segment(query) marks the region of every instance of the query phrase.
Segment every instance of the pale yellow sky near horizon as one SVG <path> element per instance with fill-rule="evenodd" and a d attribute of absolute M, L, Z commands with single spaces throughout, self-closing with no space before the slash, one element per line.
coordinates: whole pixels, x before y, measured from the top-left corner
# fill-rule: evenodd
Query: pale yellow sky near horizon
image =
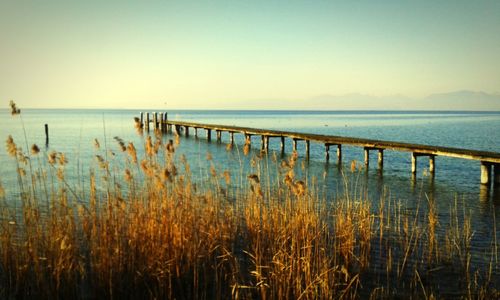
<path fill-rule="evenodd" d="M 253 1 L 249 2 L 237 1 L 162 1 L 134 2 L 130 1 L 82 2 L 45 1 L 41 2 L 1 1 L 0 6 L 0 98 L 7 102 L 12 99 L 25 107 L 135 108 L 168 106 L 174 108 L 274 108 L 278 104 L 284 108 L 307 108 L 308 101 L 319 95 L 339 95 L 356 93 L 380 97 L 380 109 L 384 109 L 384 97 L 399 94 L 413 98 L 421 98 L 430 94 L 463 90 L 483 91 L 492 94 L 500 94 L 500 1 L 422 1 L 411 3 L 396 1 Z"/>

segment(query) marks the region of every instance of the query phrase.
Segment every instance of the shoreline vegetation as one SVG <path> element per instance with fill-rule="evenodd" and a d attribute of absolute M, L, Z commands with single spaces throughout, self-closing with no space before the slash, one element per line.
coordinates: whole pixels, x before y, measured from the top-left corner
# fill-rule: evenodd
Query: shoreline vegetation
<path fill-rule="evenodd" d="M 45 154 L 34 144 L 25 152 L 10 135 L 6 140 L 7 151 L 17 165 L 18 187 L 18 193 L 9 193 L 0 185 L 0 299 L 14 299 L 92 299 L 96 298 L 127 299 L 295 299 L 410 298 L 421 299 L 450 298 L 490 299 L 499 297 L 500 270 L 495 223 L 489 249 L 478 254 L 471 242 L 473 233 L 470 217 L 458 200 L 450 205 L 450 222 L 439 222 L 434 200 L 423 197 L 416 209 L 411 210 L 389 196 L 373 199 L 357 182 L 362 167 L 353 160 L 350 170 L 343 171 L 344 194 L 328 200 L 314 179 L 297 178 L 296 170 L 301 167 L 296 153 L 282 161 L 270 155 L 254 155 L 252 173 L 243 174 L 243 170 L 224 170 L 222 162 L 216 162 L 207 154 L 211 167 L 202 179 L 194 179 L 189 162 L 175 151 L 180 139 L 167 141 L 159 134 L 144 137 L 144 151 L 137 151 L 134 144 L 115 137 L 116 156 L 108 155 L 110 151 L 95 140 L 95 164 L 89 167 L 89 177 L 79 179 L 86 188 L 77 190 L 66 178 L 65 167 L 72 158 L 53 151 Z M 249 146 L 228 146 L 245 155 L 250 155 Z M 488 263 L 480 266 L 473 263 L 473 256 L 483 256 Z M 276 169 L 277 178 L 269 178 L 268 168 Z M 13 114 L 20 114 L 19 109 L 11 104 Z M 379 201 L 378 209 L 373 209 L 371 201 Z"/>

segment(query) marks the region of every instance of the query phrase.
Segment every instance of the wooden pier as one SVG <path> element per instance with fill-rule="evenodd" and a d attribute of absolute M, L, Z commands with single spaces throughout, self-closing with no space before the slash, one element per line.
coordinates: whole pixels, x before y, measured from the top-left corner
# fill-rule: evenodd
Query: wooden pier
<path fill-rule="evenodd" d="M 370 152 L 376 152 L 378 156 L 378 166 L 381 170 L 384 165 L 384 150 L 407 152 L 411 153 L 411 172 L 416 175 L 417 169 L 417 158 L 426 156 L 429 160 L 429 172 L 433 177 L 436 169 L 435 156 L 441 156 L 480 161 L 480 183 L 488 186 L 493 182 L 500 185 L 500 153 L 465 149 L 398 142 L 339 136 L 304 133 L 233 126 L 176 121 L 167 120 L 167 113 L 141 113 L 140 122 L 146 130 L 150 130 L 151 123 L 154 129 L 169 133 L 174 130 L 175 134 L 181 135 L 183 130 L 185 135 L 189 137 L 190 129 L 194 129 L 195 137 L 199 137 L 199 130 L 206 130 L 207 141 L 211 141 L 212 131 L 216 131 L 216 138 L 219 143 L 222 138 L 222 133 L 225 132 L 229 134 L 230 143 L 234 143 L 234 134 L 241 134 L 245 136 L 246 143 L 251 143 L 251 136 L 261 136 L 261 149 L 266 152 L 269 147 L 269 139 L 274 138 L 280 138 L 281 153 L 285 153 L 285 139 L 292 139 L 293 150 L 297 151 L 297 142 L 305 142 L 305 156 L 309 159 L 310 143 L 313 142 L 323 144 L 325 148 L 325 158 L 327 162 L 330 158 L 330 151 L 332 146 L 336 148 L 337 160 L 340 164 L 342 157 L 342 145 L 363 147 L 364 151 L 364 163 L 368 167 L 370 160 Z"/>

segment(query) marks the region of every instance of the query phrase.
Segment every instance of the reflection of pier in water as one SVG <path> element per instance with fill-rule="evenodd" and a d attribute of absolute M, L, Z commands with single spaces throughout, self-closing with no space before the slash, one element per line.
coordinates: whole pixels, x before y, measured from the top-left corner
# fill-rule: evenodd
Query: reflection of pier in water
<path fill-rule="evenodd" d="M 297 143 L 302 140 L 305 144 L 305 156 L 309 159 L 310 143 L 314 142 L 324 144 L 326 161 L 330 160 L 330 150 L 332 146 L 336 148 L 337 161 L 340 163 L 342 159 L 342 145 L 357 146 L 364 148 L 364 163 L 368 167 L 370 160 L 370 152 L 377 152 L 378 169 L 382 170 L 384 165 L 384 151 L 387 150 L 411 153 L 411 170 L 413 178 L 417 172 L 417 158 L 422 157 L 429 157 L 429 173 L 433 177 L 436 169 L 435 156 L 444 156 L 479 161 L 481 168 L 481 194 L 489 193 L 489 188 L 493 181 L 495 185 L 500 184 L 500 153 L 456 148 L 377 140 L 359 138 L 314 134 L 242 127 L 210 124 L 204 124 L 189 122 L 167 120 L 167 113 L 140 113 L 140 125 L 149 131 L 151 125 L 156 130 L 160 130 L 164 132 L 174 132 L 180 136 L 183 128 L 185 136 L 189 136 L 191 127 L 194 131 L 194 135 L 198 138 L 198 129 L 205 130 L 208 142 L 212 137 L 212 131 L 216 131 L 216 138 L 219 143 L 222 138 L 222 133 L 228 132 L 230 144 L 234 144 L 234 134 L 244 134 L 247 145 L 251 145 L 251 136 L 261 136 L 261 149 L 266 152 L 269 147 L 269 139 L 274 138 L 280 138 L 281 152 L 285 154 L 285 138 L 292 139 L 293 150 L 297 150 Z"/>

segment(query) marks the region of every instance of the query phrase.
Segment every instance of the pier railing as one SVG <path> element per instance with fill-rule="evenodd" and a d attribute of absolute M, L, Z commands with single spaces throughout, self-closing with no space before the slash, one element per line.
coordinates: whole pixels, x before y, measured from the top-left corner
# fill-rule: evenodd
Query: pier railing
<path fill-rule="evenodd" d="M 212 131 L 216 132 L 217 141 L 221 141 L 222 132 L 228 132 L 230 143 L 234 143 L 234 134 L 244 134 L 247 143 L 251 143 L 251 136 L 261 136 L 261 149 L 267 152 L 270 138 L 280 138 L 281 152 L 285 154 L 285 139 L 292 139 L 293 150 L 297 150 L 297 143 L 302 140 L 305 144 L 305 156 L 309 159 L 310 142 L 325 144 L 325 160 L 330 160 L 330 150 L 332 146 L 336 147 L 337 160 L 340 162 L 342 158 L 342 145 L 356 146 L 364 148 L 364 162 L 368 167 L 370 153 L 373 151 L 378 153 L 378 168 L 383 169 L 384 151 L 389 150 L 411 153 L 411 173 L 417 173 L 417 157 L 429 157 L 429 172 L 434 176 L 436 167 L 435 162 L 435 156 L 442 156 L 479 161 L 481 168 L 481 184 L 489 185 L 493 182 L 500 185 L 500 153 L 457 148 L 388 141 L 349 137 L 337 136 L 264 129 L 234 126 L 177 121 L 167 120 L 167 113 L 152 113 L 150 118 L 150 113 L 141 113 L 140 120 L 141 125 L 148 131 L 152 125 L 154 129 L 166 132 L 173 132 L 179 135 L 183 134 L 189 136 L 191 127 L 194 131 L 194 135 L 198 137 L 198 130 L 205 130 L 207 139 L 211 141 Z"/>

